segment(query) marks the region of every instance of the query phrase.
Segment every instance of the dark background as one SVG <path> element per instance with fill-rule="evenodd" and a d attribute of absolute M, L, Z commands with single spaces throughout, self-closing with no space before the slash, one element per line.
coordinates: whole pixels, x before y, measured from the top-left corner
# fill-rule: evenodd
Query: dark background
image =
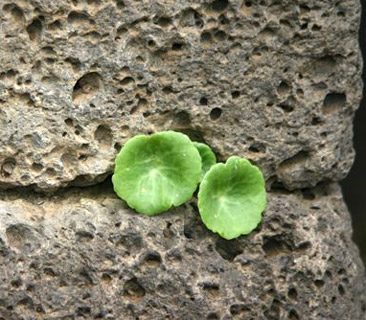
<path fill-rule="evenodd" d="M 354 144 L 356 151 L 356 158 L 352 169 L 348 176 L 342 183 L 343 193 L 348 207 L 352 215 L 354 230 L 354 240 L 359 246 L 364 263 L 366 266 L 366 86 L 364 84 L 363 93 L 363 98 L 359 109 L 356 114 L 354 122 Z M 362 6 L 362 17 L 359 36 L 360 44 L 363 56 L 364 66 L 366 66 L 366 0 L 361 0 Z M 363 81 L 366 84 L 366 67 L 363 70 Z"/>

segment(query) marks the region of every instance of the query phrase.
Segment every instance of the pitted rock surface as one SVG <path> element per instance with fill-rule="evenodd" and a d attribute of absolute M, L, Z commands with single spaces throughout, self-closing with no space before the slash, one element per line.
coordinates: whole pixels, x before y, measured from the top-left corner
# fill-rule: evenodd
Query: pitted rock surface
<path fill-rule="evenodd" d="M 357 40 L 361 4 L 357 0 L 329 1 L 247 1 L 221 0 L 207 1 L 55 0 L 1 0 L 0 8 L 0 187 L 30 186 L 48 191 L 70 184 L 84 186 L 98 183 L 112 172 L 114 158 L 123 143 L 133 135 L 171 129 L 185 132 L 193 139 L 210 144 L 222 161 L 231 155 L 245 156 L 260 166 L 269 182 L 281 182 L 288 189 L 313 186 L 322 181 L 338 181 L 346 175 L 353 160 L 351 121 L 361 96 L 360 57 Z"/>
<path fill-rule="evenodd" d="M 75 189 L 49 196 L 31 193 L 21 196 L 16 192 L 8 192 L 0 198 L 0 316 L 4 319 L 238 319 L 365 319 L 366 297 L 364 271 L 355 246 L 352 242 L 350 218 L 337 185 L 323 185 L 317 189 L 291 194 L 281 191 L 271 193 L 262 224 L 251 235 L 227 242 L 208 231 L 199 220 L 195 200 L 169 213 L 154 217 L 142 216 L 127 208 L 113 193 L 110 184 L 80 189 Z"/>

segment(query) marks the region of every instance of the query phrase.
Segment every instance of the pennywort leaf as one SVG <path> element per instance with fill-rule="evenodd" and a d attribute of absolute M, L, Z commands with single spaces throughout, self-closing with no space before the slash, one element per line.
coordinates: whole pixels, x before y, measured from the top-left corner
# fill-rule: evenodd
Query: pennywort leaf
<path fill-rule="evenodd" d="M 266 201 L 265 182 L 261 171 L 247 160 L 239 157 L 234 156 L 229 158 L 225 164 L 220 163 L 213 166 L 211 168 L 204 177 L 201 183 L 198 195 L 198 207 L 202 220 L 208 229 L 219 234 L 222 237 L 228 240 L 234 239 L 241 235 L 247 234 L 254 230 L 260 222 L 262 214 L 266 206 Z"/>
<path fill-rule="evenodd" d="M 197 149 L 201 157 L 202 161 L 202 167 L 201 180 L 202 180 L 204 176 L 215 163 L 216 165 L 216 157 L 215 155 L 209 146 L 203 143 L 196 142 L 192 142 Z"/>
<path fill-rule="evenodd" d="M 166 211 L 173 206 L 179 206 L 191 198 L 198 185 L 201 174 L 201 158 L 197 150 L 189 138 L 185 135 L 181 133 L 169 131 L 148 135 L 139 135 L 132 138 L 123 146 L 115 161 L 115 170 L 112 179 L 114 189 L 118 196 L 125 200 L 130 207 L 143 214 L 152 215 Z"/>

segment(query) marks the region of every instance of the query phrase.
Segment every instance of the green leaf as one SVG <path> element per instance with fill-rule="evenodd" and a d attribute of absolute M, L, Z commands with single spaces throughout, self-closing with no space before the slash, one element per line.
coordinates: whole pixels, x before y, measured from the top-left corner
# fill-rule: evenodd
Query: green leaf
<path fill-rule="evenodd" d="M 265 182 L 261 171 L 247 160 L 239 157 L 234 156 L 229 158 L 225 164 L 220 163 L 213 166 L 205 176 L 201 184 L 198 196 L 198 206 L 201 217 L 206 227 L 212 231 L 217 233 L 222 237 L 229 240 L 239 237 L 241 235 L 248 234 L 255 229 L 260 222 L 262 213 L 266 206 L 266 201 Z"/>
<path fill-rule="evenodd" d="M 202 161 L 202 168 L 201 179 L 199 180 L 202 180 L 205 175 L 214 164 L 216 164 L 216 157 L 215 155 L 209 146 L 203 143 L 196 142 L 192 142 L 197 149 L 201 157 Z"/>
<path fill-rule="evenodd" d="M 118 196 L 125 200 L 129 206 L 138 212 L 148 215 L 154 215 L 165 211 L 173 206 L 177 206 L 182 204 L 191 198 L 198 185 L 201 173 L 201 159 L 199 153 L 189 138 L 185 135 L 181 133 L 170 131 L 153 134 L 149 136 L 145 135 L 138 135 L 129 140 L 122 148 L 116 159 L 116 164 L 114 174 L 112 178 L 114 189 Z"/>

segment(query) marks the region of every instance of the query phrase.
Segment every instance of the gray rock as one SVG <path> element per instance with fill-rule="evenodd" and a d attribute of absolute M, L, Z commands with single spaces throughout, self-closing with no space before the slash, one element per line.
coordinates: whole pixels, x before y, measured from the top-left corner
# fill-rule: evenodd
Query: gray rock
<path fill-rule="evenodd" d="M 112 172 L 114 158 L 123 143 L 133 135 L 171 129 L 185 132 L 195 140 L 204 141 L 212 146 L 222 161 L 231 155 L 245 156 L 260 165 L 270 183 L 280 181 L 289 189 L 313 186 L 322 181 L 337 181 L 347 174 L 353 159 L 351 120 L 361 97 L 361 62 L 357 39 L 361 5 L 356 0 L 328 1 L 230 1 L 226 0 L 204 1 L 105 1 L 93 0 L 53 1 L 39 0 L 27 1 L 2 0 L 0 10 L 0 169 L 0 187 L 30 186 L 48 191 L 70 184 L 84 186 L 98 183 Z"/>
<path fill-rule="evenodd" d="M 319 188 L 290 194 L 282 191 L 269 194 L 269 205 L 261 225 L 251 234 L 233 241 L 225 241 L 206 229 L 200 221 L 195 200 L 166 214 L 154 217 L 142 216 L 125 207 L 123 202 L 114 195 L 110 184 L 62 192 L 47 196 L 31 193 L 7 192 L 0 197 L 0 315 L 5 319 L 243 319 L 336 319 L 351 320 L 364 319 L 366 314 L 366 287 L 363 268 L 356 247 L 352 242 L 350 218 L 337 185 L 323 185 Z"/>
<path fill-rule="evenodd" d="M 338 181 L 346 175 L 353 161 L 351 121 L 361 96 L 361 62 L 357 39 L 360 10 L 359 1 L 254 1 L 214 0 L 210 1 L 86 0 L 2 0 L 0 6 L 0 186 L 0 196 L 0 319 L 188 319 L 332 319 L 353 320 L 366 319 L 366 294 L 365 271 L 353 242 L 350 218 L 338 186 L 330 181 Z M 199 218 L 195 199 L 156 218 L 138 215 L 114 194 L 109 180 L 116 154 L 127 139 L 135 135 L 171 129 L 184 132 L 193 139 L 210 144 L 221 161 L 232 155 L 244 156 L 261 167 L 268 182 L 268 206 L 262 223 L 251 235 L 226 242 L 205 228 Z"/>

